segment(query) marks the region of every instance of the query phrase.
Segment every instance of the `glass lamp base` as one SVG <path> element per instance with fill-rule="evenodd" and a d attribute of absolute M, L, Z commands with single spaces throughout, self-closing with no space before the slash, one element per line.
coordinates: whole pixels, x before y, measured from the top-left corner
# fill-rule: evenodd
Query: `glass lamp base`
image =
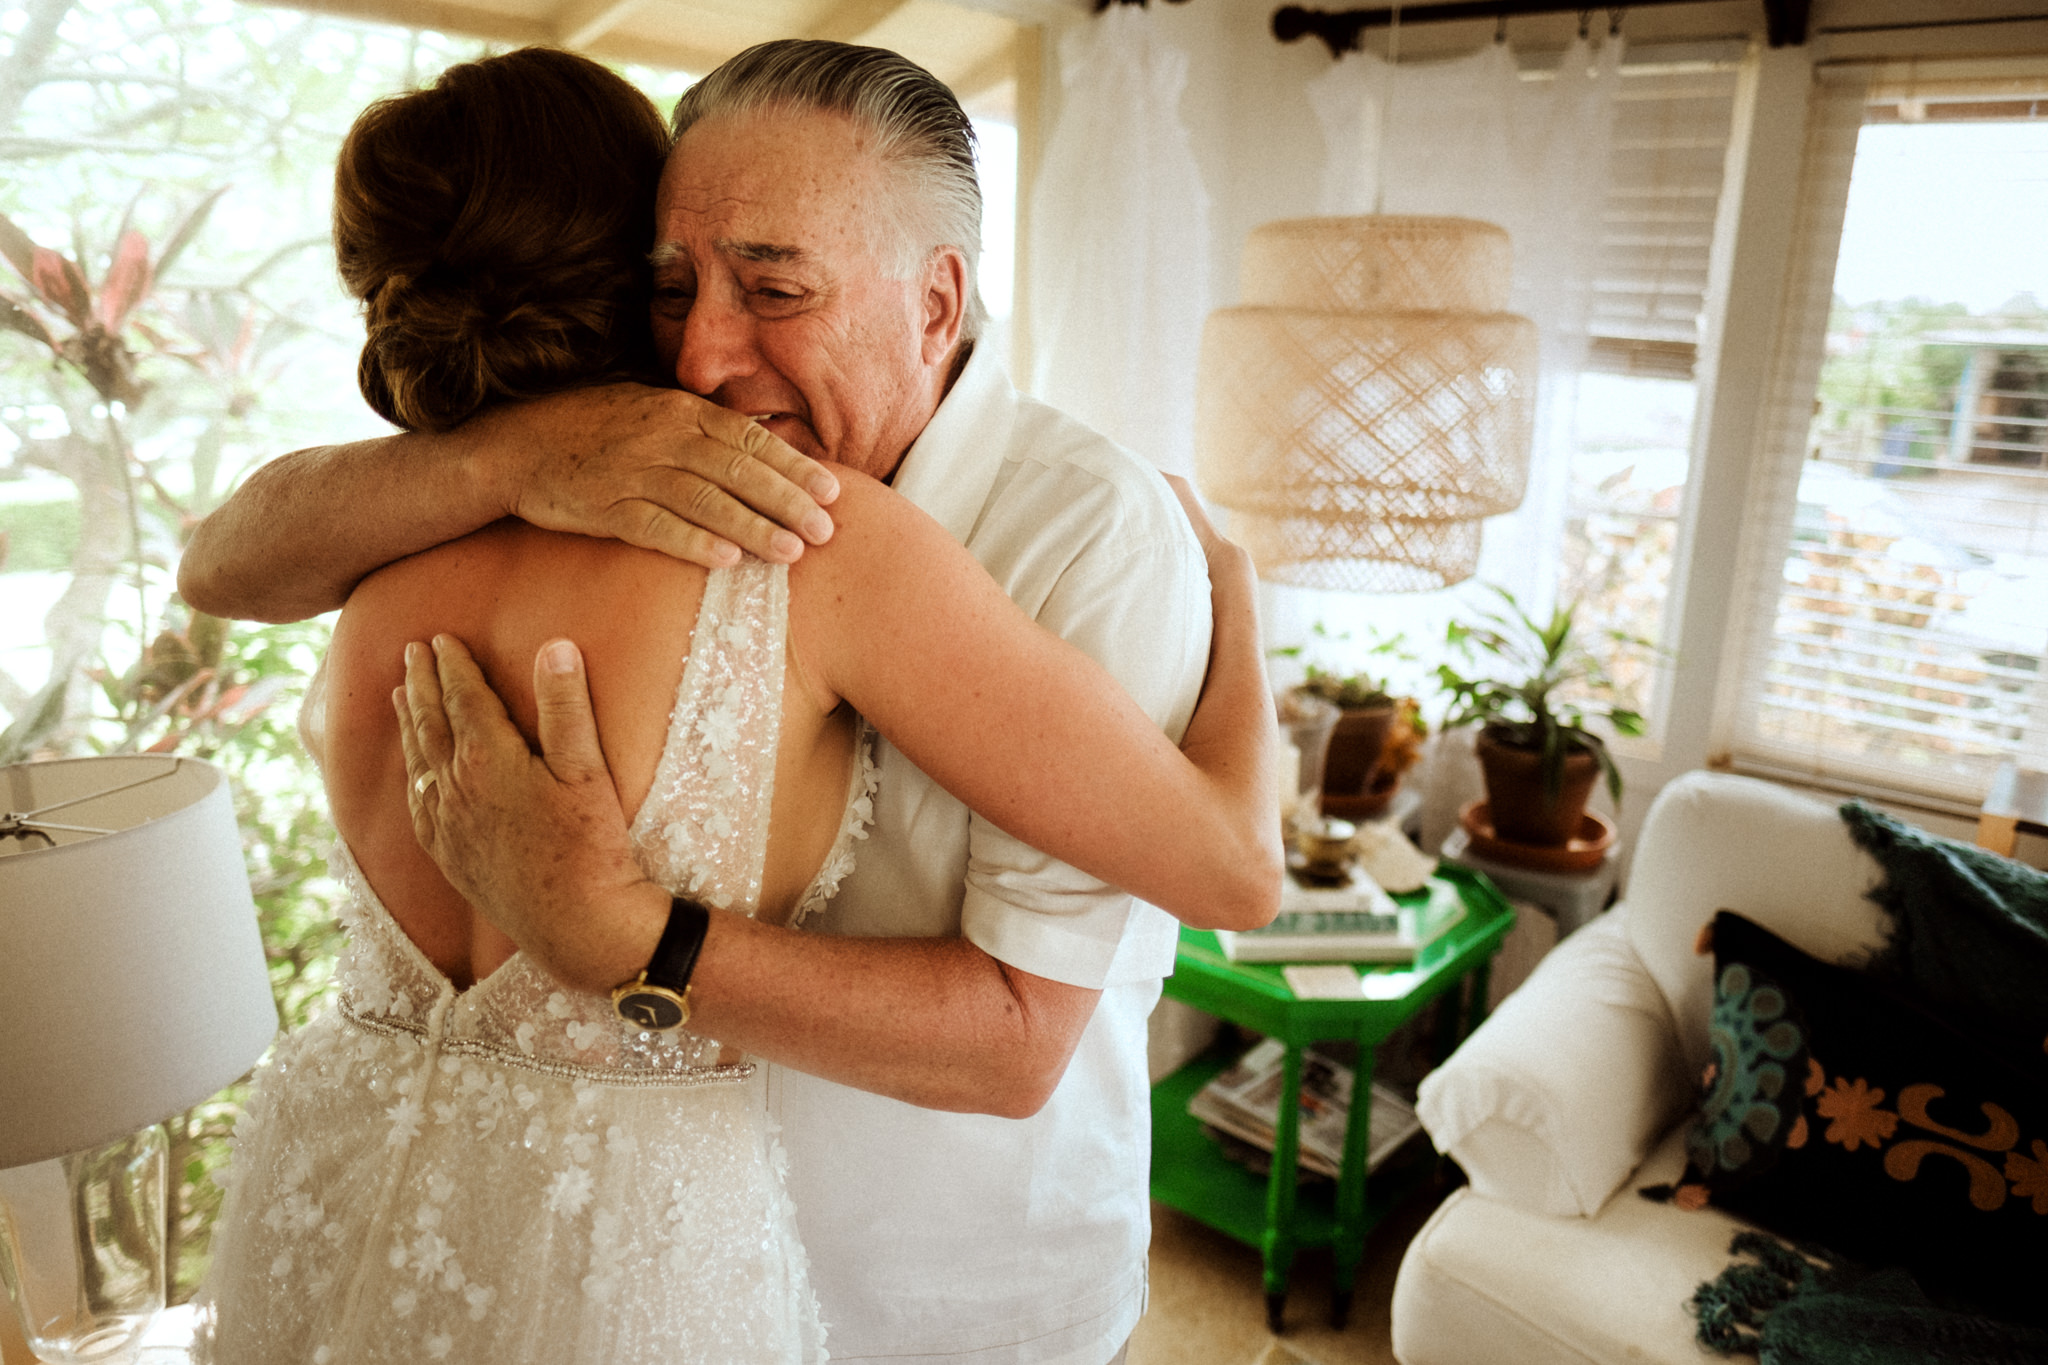
<path fill-rule="evenodd" d="M 161 1126 L 151 1126 L 97 1148 L 40 1163 L 0 1170 L 0 1272 L 31 1352 L 47 1365 L 126 1365 L 137 1358 L 144 1333 L 165 1303 L 164 1226 L 167 1140 Z"/>

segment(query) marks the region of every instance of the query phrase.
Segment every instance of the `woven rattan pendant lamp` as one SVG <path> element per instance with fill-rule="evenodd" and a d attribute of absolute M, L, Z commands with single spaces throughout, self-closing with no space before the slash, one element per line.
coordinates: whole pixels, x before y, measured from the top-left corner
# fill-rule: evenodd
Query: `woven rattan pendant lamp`
<path fill-rule="evenodd" d="M 1500 227 L 1467 219 L 1377 215 L 1280 220 L 1253 230 L 1243 251 L 1241 305 L 1212 313 L 1205 326 L 1199 364 L 1196 446 L 1197 480 L 1205 495 L 1232 512 L 1230 530 L 1269 581 L 1323 589 L 1410 591 L 1446 586 L 1471 576 L 1477 565 L 1482 519 L 1517 507 L 1527 482 L 1537 355 L 1537 330 L 1528 319 L 1505 312 L 1511 272 L 1511 243 Z"/>

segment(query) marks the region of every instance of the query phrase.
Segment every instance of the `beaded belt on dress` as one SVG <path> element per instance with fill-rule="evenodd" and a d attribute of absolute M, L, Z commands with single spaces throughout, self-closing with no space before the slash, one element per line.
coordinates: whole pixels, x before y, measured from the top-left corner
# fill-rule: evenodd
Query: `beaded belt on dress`
<path fill-rule="evenodd" d="M 661 1087 L 680 1088 L 738 1083 L 749 1078 L 756 1068 L 752 1062 L 693 1067 L 659 1072 L 636 1068 L 590 1066 L 534 1056 L 478 1039 L 446 1036 L 445 1029 L 439 1043 L 441 1052 L 481 1059 L 517 1069 L 610 1086 L 633 1088 Z M 428 1025 L 418 1022 L 362 1013 L 344 995 L 337 1004 L 343 1021 L 356 1028 L 386 1037 L 410 1036 L 428 1042 L 434 1041 Z"/>

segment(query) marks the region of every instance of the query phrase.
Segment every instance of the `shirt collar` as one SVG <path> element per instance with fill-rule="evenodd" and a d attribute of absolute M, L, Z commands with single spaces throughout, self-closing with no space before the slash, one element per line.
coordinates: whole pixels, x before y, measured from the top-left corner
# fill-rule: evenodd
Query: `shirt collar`
<path fill-rule="evenodd" d="M 1003 463 L 1014 418 L 1015 393 L 993 346 L 976 344 L 970 358 L 925 429 L 905 454 L 890 485 L 940 523 L 954 538 L 964 544 L 974 528 Z"/>

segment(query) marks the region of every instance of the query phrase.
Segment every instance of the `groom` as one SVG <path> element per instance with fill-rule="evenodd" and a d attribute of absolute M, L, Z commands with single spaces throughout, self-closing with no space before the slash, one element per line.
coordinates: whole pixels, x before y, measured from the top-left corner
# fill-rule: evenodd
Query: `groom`
<path fill-rule="evenodd" d="M 1209 644 L 1208 592 L 1201 551 L 1162 479 L 1126 451 L 1012 390 L 995 357 L 974 344 L 983 319 L 973 283 L 981 214 L 967 118 L 944 85 L 895 53 L 797 40 L 743 52 L 683 96 L 657 206 L 653 320 L 658 347 L 684 393 L 619 387 L 568 394 L 484 415 L 445 437 L 412 434 L 286 457 L 265 468 L 199 530 L 180 572 L 185 598 L 200 610 L 280 619 L 330 609 L 379 565 L 513 514 L 560 529 L 626 538 L 713 566 L 745 548 L 781 560 L 816 542 L 829 535 L 830 474 L 803 456 L 827 457 L 886 480 L 949 528 L 1027 612 L 1101 661 L 1170 735 L 1179 736 L 1198 696 Z M 1102 1365 L 1120 1358 L 1146 1298 L 1149 1132 L 1144 1023 L 1172 966 L 1177 927 L 1166 915 L 1029 849 L 971 814 L 883 744 L 873 833 L 816 935 L 722 930 L 707 939 L 697 971 L 737 1003 L 716 1036 L 775 1060 L 767 1086 L 790 1156 L 790 1183 L 836 1360 L 968 1365 Z M 579 817 L 549 793 L 497 792 L 493 846 L 525 852 L 451 878 L 484 902 L 576 865 L 556 822 Z"/>

